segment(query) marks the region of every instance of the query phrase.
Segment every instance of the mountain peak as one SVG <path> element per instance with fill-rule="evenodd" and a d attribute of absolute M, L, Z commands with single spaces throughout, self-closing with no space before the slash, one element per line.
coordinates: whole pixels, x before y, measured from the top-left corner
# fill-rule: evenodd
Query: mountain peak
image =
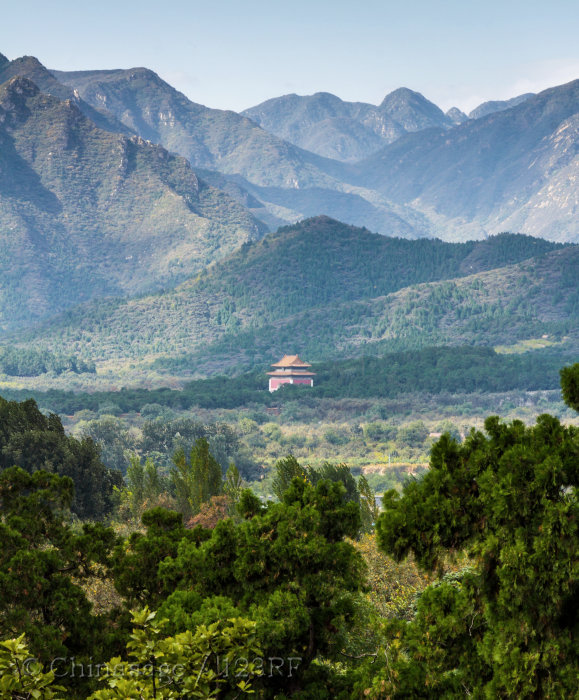
<path fill-rule="evenodd" d="M 20 76 L 18 76 L 11 79 L 4 85 L 2 97 L 12 98 L 20 96 L 26 97 L 32 97 L 38 94 L 40 91 L 36 84 L 30 80 Z M 1 102 L 5 101 L 0 98 Z"/>
<path fill-rule="evenodd" d="M 433 104 L 420 93 L 412 90 L 406 87 L 400 87 L 387 94 L 380 105 L 381 108 L 389 106 L 391 104 L 398 102 L 408 102 L 429 104 Z"/>
<path fill-rule="evenodd" d="M 1 53 L 0 54 L 0 67 L 10 62 L 8 58 Z"/>
<path fill-rule="evenodd" d="M 426 98 L 422 94 L 405 87 L 401 87 L 388 94 L 378 108 L 381 112 L 386 113 L 408 131 L 416 131 L 428 128 L 437 127 L 448 128 L 450 120 L 444 114 L 440 108 Z"/>
<path fill-rule="evenodd" d="M 458 125 L 468 121 L 469 117 L 462 111 L 456 107 L 451 107 L 446 113 L 446 115 L 454 125 Z"/>

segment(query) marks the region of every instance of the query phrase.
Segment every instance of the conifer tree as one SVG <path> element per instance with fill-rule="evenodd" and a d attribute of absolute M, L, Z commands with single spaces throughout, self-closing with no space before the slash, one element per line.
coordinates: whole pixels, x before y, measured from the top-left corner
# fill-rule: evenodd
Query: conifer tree
<path fill-rule="evenodd" d="M 398 634 L 405 644 L 394 649 L 394 674 L 381 676 L 387 691 L 392 697 L 405 697 L 428 690 L 435 697 L 464 693 L 477 697 L 576 697 L 579 648 L 575 642 L 579 628 L 579 506 L 576 494 L 579 483 L 579 429 L 564 426 L 553 416 L 541 415 L 535 426 L 527 427 L 520 421 L 502 423 L 497 416 L 486 419 L 485 434 L 473 431 L 461 446 L 446 434 L 433 446 L 430 470 L 421 481 L 409 482 L 400 497 L 393 490 L 384 497 L 384 512 L 378 520 L 378 536 L 383 550 L 400 560 L 411 550 L 422 567 L 434 570 L 445 554 L 468 550 L 475 565 L 460 576 L 427 589 L 419 601 L 417 617 L 412 623 L 399 626 Z M 576 406 L 579 364 L 562 372 L 565 400 Z"/>

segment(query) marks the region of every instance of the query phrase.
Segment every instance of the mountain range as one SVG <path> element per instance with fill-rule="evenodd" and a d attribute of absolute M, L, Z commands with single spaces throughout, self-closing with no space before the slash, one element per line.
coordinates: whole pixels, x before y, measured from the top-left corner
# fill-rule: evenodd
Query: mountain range
<path fill-rule="evenodd" d="M 363 103 L 346 102 L 329 93 L 317 93 L 311 96 L 288 95 L 269 100 L 255 107 L 246 110 L 242 113 L 270 132 L 296 145 L 325 157 L 345 161 L 354 161 L 368 156 L 407 133 L 429 128 L 450 128 L 454 124 L 438 107 L 418 93 L 401 87 L 387 96 L 379 106 Z"/>
<path fill-rule="evenodd" d="M 380 105 L 356 102 L 347 102 L 329 93 L 320 92 L 310 96 L 292 94 L 274 98 L 242 112 L 265 129 L 296 145 L 325 157 L 352 162 L 367 157 L 406 134 L 433 128 L 449 129 L 470 119 L 476 119 L 520 104 L 534 95 L 529 93 L 504 101 L 491 101 L 481 104 L 467 115 L 455 107 L 443 113 L 441 109 L 422 95 L 407 88 L 399 88 L 386 96 Z"/>
<path fill-rule="evenodd" d="M 484 103 L 467 115 L 455 108 L 445 113 L 418 93 L 403 87 L 386 96 L 380 106 L 346 102 L 325 92 L 306 97 L 291 95 L 273 99 L 239 114 L 209 108 L 191 101 L 147 68 L 67 72 L 47 70 L 31 56 L 11 61 L 0 57 L 0 82 L 18 75 L 27 78 L 58 99 L 69 99 L 100 128 L 141 137 L 187 159 L 203 180 L 228 194 L 272 230 L 282 224 L 322 214 L 388 235 L 408 237 L 437 236 L 446 240 L 478 238 L 505 230 L 515 230 L 556 240 L 577 240 L 576 194 L 573 185 L 577 167 L 575 117 L 579 110 L 574 82 L 536 95 L 526 94 L 509 100 Z"/>
<path fill-rule="evenodd" d="M 485 290 L 490 301 L 483 312 L 484 342 L 497 342 L 540 332 L 566 334 L 563 308 L 574 308 L 567 280 L 578 272 L 575 246 L 560 248 L 536 237 L 562 242 L 578 242 L 579 81 L 500 102 L 484 103 L 468 115 L 455 108 L 445 113 L 421 95 L 403 87 L 386 96 L 379 106 L 346 102 L 328 93 L 275 98 L 239 114 L 195 104 L 147 68 L 72 72 L 48 70 L 33 56 L 10 61 L 0 54 L 0 330 L 17 340 L 23 328 L 41 324 L 29 337 L 31 342 L 78 352 L 83 346 L 91 358 L 197 355 L 200 363 L 211 363 L 210 353 L 234 367 L 261 360 L 295 337 L 313 354 L 323 358 L 326 347 L 355 353 L 366 344 L 393 349 L 429 342 L 476 341 L 465 329 L 473 321 L 475 289 Z M 414 285 L 423 285 L 420 296 L 431 319 L 439 318 L 433 300 L 444 299 L 451 280 L 462 319 L 445 316 L 440 327 L 408 311 Z M 524 300 L 524 284 L 510 285 L 509 280 L 540 279 L 546 264 L 551 285 L 536 312 Z M 508 308 L 525 310 L 510 330 L 504 323 Z M 490 293 L 491 279 L 505 292 L 505 306 Z M 307 217 L 307 222 L 260 239 L 269 231 Z M 501 321 L 497 331 L 487 317 L 492 307 Z M 535 236 L 492 236 L 507 229 Z"/>

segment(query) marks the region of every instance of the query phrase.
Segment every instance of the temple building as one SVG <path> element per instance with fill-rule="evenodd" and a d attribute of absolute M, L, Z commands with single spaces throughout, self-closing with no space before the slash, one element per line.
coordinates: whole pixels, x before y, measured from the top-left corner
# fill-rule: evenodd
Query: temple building
<path fill-rule="evenodd" d="M 285 355 L 280 361 L 272 365 L 273 371 L 268 372 L 269 378 L 269 392 L 276 391 L 282 384 L 294 384 L 308 386 L 312 387 L 315 374 L 307 369 L 311 367 L 311 365 L 301 360 L 298 355 Z"/>

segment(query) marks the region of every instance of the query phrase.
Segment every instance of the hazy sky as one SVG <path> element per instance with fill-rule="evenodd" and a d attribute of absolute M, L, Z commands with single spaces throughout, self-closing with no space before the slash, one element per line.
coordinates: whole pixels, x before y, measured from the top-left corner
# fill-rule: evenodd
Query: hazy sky
<path fill-rule="evenodd" d="M 579 3 L 575 0 L 488 0 L 484 1 L 380 0 L 291 0 L 172 0 L 94 0 L 88 3 L 81 0 L 0 0 L 0 52 L 12 59 L 25 54 L 37 56 L 49 68 L 68 70 L 148 66 L 195 101 L 214 107 L 242 110 L 271 97 L 292 92 L 304 94 L 327 90 L 344 99 L 379 103 L 387 93 L 400 86 L 413 88 L 446 109 L 455 105 L 467 111 L 486 99 L 500 99 L 570 81 L 579 77 Z"/>

